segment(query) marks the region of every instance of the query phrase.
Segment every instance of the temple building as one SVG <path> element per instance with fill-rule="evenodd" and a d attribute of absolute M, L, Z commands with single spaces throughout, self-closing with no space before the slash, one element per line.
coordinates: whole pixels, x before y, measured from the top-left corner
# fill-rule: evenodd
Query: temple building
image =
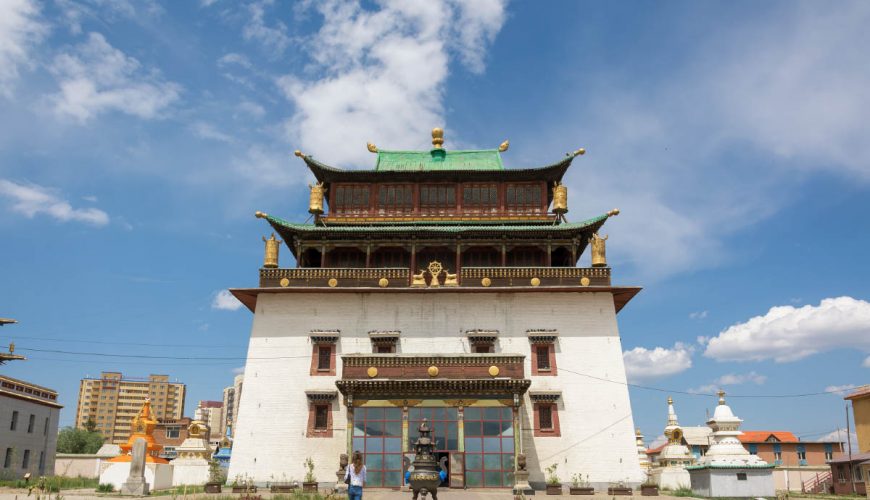
<path fill-rule="evenodd" d="M 544 487 L 544 469 L 557 462 L 564 479 L 580 472 L 599 488 L 614 482 L 641 483 L 641 472 L 616 315 L 641 288 L 612 285 L 601 228 L 618 210 L 568 223 L 568 188 L 561 182 L 582 148 L 539 168 L 504 168 L 501 154 L 509 148 L 507 140 L 494 150 L 448 151 L 441 129 L 433 129 L 431 150 L 409 151 L 382 150 L 369 143 L 376 167 L 369 170 L 345 170 L 296 151 L 316 180 L 310 194 L 311 224 L 257 211 L 257 215 L 271 226 L 257 287 L 230 290 L 254 315 L 245 372 L 245 385 L 235 422 L 229 478 L 246 475 L 263 484 L 271 477 L 303 478 L 303 461 L 311 457 L 319 482 L 333 481 L 341 453 L 364 452 L 370 487 L 401 487 L 420 422 L 426 417 L 432 428 L 439 461 L 448 471 L 448 488 L 512 488 L 518 466 L 534 487 Z M 279 252 L 282 242 L 295 258 L 295 268 L 279 268 Z M 591 267 L 577 265 L 591 246 Z"/>

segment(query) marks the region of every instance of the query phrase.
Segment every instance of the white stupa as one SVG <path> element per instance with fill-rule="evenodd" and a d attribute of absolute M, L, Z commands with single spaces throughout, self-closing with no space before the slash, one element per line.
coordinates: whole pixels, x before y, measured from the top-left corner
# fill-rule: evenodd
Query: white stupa
<path fill-rule="evenodd" d="M 636 430 L 636 442 L 638 453 L 638 457 L 639 463 L 643 472 L 647 473 L 651 467 L 651 463 L 647 454 L 646 449 L 643 438 L 644 437 L 639 427 Z"/>
<path fill-rule="evenodd" d="M 668 397 L 668 420 L 664 432 L 668 442 L 661 451 L 658 458 L 658 465 L 651 472 L 652 479 L 660 488 L 673 490 L 688 487 L 691 481 L 686 467 L 694 463 L 694 457 L 686 445 L 682 442 L 683 434 L 674 409 L 672 397 Z"/>
<path fill-rule="evenodd" d="M 698 465 L 688 467 L 693 493 L 708 497 L 767 497 L 776 496 L 772 473 L 774 466 L 747 451 L 737 437 L 743 433 L 739 429 L 742 420 L 735 415 L 725 401 L 725 392 L 719 390 L 719 401 L 712 417 L 706 423 L 712 430 L 713 443 Z"/>

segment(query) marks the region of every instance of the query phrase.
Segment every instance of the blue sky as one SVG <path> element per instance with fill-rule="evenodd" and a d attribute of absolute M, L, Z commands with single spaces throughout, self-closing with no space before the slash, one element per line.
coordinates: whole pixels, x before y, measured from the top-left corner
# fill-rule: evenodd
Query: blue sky
<path fill-rule="evenodd" d="M 0 331 L 0 341 L 13 340 L 31 360 L 2 367 L 4 373 L 58 389 L 65 407 L 61 424 L 72 423 L 80 377 L 114 369 L 135 377 L 164 372 L 188 384 L 187 414 L 199 399 L 217 399 L 244 359 L 251 314 L 220 298 L 221 289 L 256 285 L 266 225 L 252 217 L 256 209 L 304 221 L 309 174 L 292 152 L 297 148 L 329 163 L 351 168 L 372 166 L 365 142 L 392 149 L 426 148 L 431 127 L 444 126 L 447 148 L 493 147 L 508 138 L 512 148 L 502 156 L 508 168 L 548 164 L 580 146 L 588 149 L 566 176 L 574 221 L 619 207 L 623 213 L 605 226 L 615 282 L 646 287 L 619 316 L 630 379 L 640 385 L 706 394 L 720 387 L 742 397 L 814 393 L 867 382 L 870 371 L 870 270 L 865 261 L 870 235 L 870 137 L 865 122 L 870 109 L 869 6 L 861 2 L 502 2 L 254 2 L 6 1 L 0 5 L 0 291 L 0 314 L 21 321 Z M 812 440 L 844 425 L 843 400 L 836 394 L 797 398 L 734 398 L 731 405 L 751 429 L 789 429 Z M 635 420 L 651 441 L 664 427 L 666 393 L 632 388 Z M 683 425 L 698 425 L 715 402 L 710 396 L 674 394 Z M 185 362 L 70 355 L 24 349 L 236 358 Z"/>

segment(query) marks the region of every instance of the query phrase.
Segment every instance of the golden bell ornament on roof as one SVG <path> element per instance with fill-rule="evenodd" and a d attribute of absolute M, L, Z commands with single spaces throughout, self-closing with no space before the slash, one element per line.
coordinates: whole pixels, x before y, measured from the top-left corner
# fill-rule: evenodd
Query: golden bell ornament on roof
<path fill-rule="evenodd" d="M 592 250 L 592 267 L 607 267 L 606 256 L 606 246 L 605 242 L 609 236 L 602 238 L 595 232 L 590 239 Z"/>
<path fill-rule="evenodd" d="M 568 193 L 567 188 L 564 184 L 558 183 L 553 187 L 553 212 L 557 214 L 563 214 L 568 212 L 567 197 Z"/>
<path fill-rule="evenodd" d="M 322 182 L 314 185 L 309 185 L 310 189 L 310 194 L 309 213 L 317 215 L 323 214 L 323 202 L 326 189 Z"/>

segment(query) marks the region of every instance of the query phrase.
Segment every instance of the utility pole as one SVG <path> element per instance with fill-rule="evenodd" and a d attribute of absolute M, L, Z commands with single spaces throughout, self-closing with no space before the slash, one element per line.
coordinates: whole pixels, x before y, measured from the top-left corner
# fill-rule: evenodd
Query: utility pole
<path fill-rule="evenodd" d="M 851 436 L 850 425 L 849 409 L 849 405 L 847 402 L 845 406 L 846 418 L 846 430 L 847 432 L 846 437 L 848 453 L 849 466 L 849 477 L 852 489 L 853 495 L 857 495 L 855 483 L 854 472 L 852 461 Z"/>

